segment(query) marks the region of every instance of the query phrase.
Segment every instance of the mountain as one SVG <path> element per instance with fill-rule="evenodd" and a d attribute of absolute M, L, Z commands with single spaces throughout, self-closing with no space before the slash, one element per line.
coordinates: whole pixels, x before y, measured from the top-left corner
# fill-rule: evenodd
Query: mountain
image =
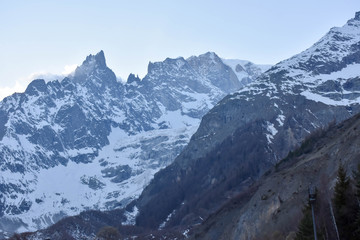
<path fill-rule="evenodd" d="M 334 187 L 337 180 L 337 172 L 340 164 L 344 167 L 348 177 L 352 175 L 352 171 L 356 169 L 359 164 L 360 149 L 356 146 L 360 145 L 360 114 L 357 115 L 337 125 L 332 124 L 325 129 L 317 131 L 309 136 L 296 151 L 278 164 L 268 172 L 255 184 L 245 192 L 233 198 L 199 226 L 192 230 L 190 239 L 227 239 L 292 239 L 298 229 L 299 223 L 303 215 L 302 210 L 308 202 L 308 187 L 316 187 L 317 192 L 315 207 L 316 224 L 319 230 L 327 228 L 327 239 L 337 239 L 335 229 L 332 221 L 329 202 L 331 202 L 334 195 Z"/>
<path fill-rule="evenodd" d="M 82 213 L 78 216 L 66 218 L 45 230 L 30 234 L 21 234 L 22 239 L 46 239 L 46 237 L 53 239 L 93 239 L 97 230 L 106 225 L 116 226 L 125 239 L 133 237 L 137 239 L 207 239 L 212 240 L 247 239 L 293 239 L 302 217 L 302 210 L 308 200 L 308 187 L 312 186 L 317 188 L 317 195 L 315 205 L 315 211 L 317 226 L 321 229 L 326 228 L 328 239 L 337 239 L 331 216 L 329 203 L 332 198 L 338 170 L 340 164 L 345 167 L 348 177 L 359 164 L 360 149 L 358 147 L 360 143 L 360 113 L 336 125 L 332 123 L 328 127 L 317 130 L 307 137 L 300 147 L 272 168 L 249 188 L 228 200 L 220 209 L 213 213 L 200 224 L 195 225 L 188 229 L 167 229 L 155 231 L 151 231 L 133 226 L 122 226 L 118 223 L 124 221 L 122 210 L 118 210 L 106 212 L 87 211 Z"/>
<path fill-rule="evenodd" d="M 349 118 L 360 111 L 359 99 L 360 69 L 360 12 L 356 12 L 355 18 L 351 19 L 342 27 L 333 28 L 322 38 L 310 48 L 294 56 L 275 65 L 251 83 L 233 94 L 228 95 L 204 116 L 198 129 L 188 144 L 171 165 L 155 174 L 154 178 L 142 193 L 137 202 L 138 214 L 136 220 L 138 226 L 154 228 L 168 228 L 179 226 L 186 228 L 200 223 L 232 197 L 243 193 L 272 167 L 285 157 L 301 143 L 309 133 L 332 122 L 339 122 Z"/>
<path fill-rule="evenodd" d="M 138 196 L 156 172 L 170 164 L 188 142 L 198 126 L 202 116 L 227 94 L 238 90 L 242 85 L 233 70 L 214 53 L 207 53 L 197 57 L 170 59 L 161 62 L 149 63 L 147 75 L 142 79 L 130 73 L 126 83 L 119 82 L 112 70 L 107 67 L 104 52 L 101 51 L 95 55 L 89 55 L 73 74 L 61 80 L 46 82 L 40 78 L 31 82 L 24 93 L 17 93 L 4 99 L 0 105 L 0 200 L 0 234 L 35 230 L 49 226 L 65 216 L 74 215 L 89 209 L 108 210 L 123 207 Z M 246 78 L 252 78 L 250 73 Z"/>
<path fill-rule="evenodd" d="M 224 239 L 231 238 L 247 238 L 258 234 L 258 228 L 265 233 L 275 225 L 268 223 L 269 217 L 274 217 L 274 224 L 292 224 L 284 221 L 289 215 L 284 214 L 282 220 L 277 223 L 275 214 L 292 210 L 280 203 L 294 198 L 292 190 L 301 184 L 301 188 L 298 192 L 302 202 L 309 181 L 320 183 L 315 173 L 320 172 L 331 179 L 338 163 L 328 159 L 345 158 L 346 168 L 351 169 L 358 154 L 356 149 L 357 123 L 347 122 L 344 134 L 335 131 L 333 139 L 330 135 L 312 149 L 286 161 L 279 162 L 286 157 L 294 155 L 294 151 L 308 135 L 334 123 L 347 119 L 360 112 L 358 87 L 360 79 L 360 11 L 342 27 L 333 28 L 319 41 L 303 52 L 274 66 L 251 83 L 238 91 L 225 97 L 210 110 L 202 119 L 198 129 L 173 163 L 156 173 L 154 177 L 139 197 L 124 209 L 128 224 L 136 215 L 136 226 L 130 227 L 122 226 L 117 222 L 110 221 L 113 211 L 106 213 L 84 213 L 76 217 L 63 219 L 58 224 L 37 233 L 36 236 L 50 236 L 56 240 L 64 236 L 72 238 L 93 236 L 104 224 L 115 226 L 128 235 L 136 235 L 136 229 L 151 229 L 143 239 L 150 239 L 162 233 L 169 233 L 175 229 L 186 239 L 189 234 L 189 229 L 194 227 L 198 230 L 193 237 L 216 238 L 216 234 Z M 196 64 L 186 61 L 193 68 L 197 66 L 197 73 L 207 78 L 207 82 L 215 85 L 219 83 L 208 75 L 212 73 L 202 64 Z M 233 75 L 225 72 L 222 76 L 229 76 L 225 89 L 233 85 Z M 228 204 L 223 207 L 229 200 L 234 201 L 236 211 L 228 211 Z M 278 164 L 280 174 L 271 169 Z M 294 186 L 286 182 L 296 178 Z M 214 63 L 213 59 L 209 53 L 208 63 Z M 326 183 L 324 188 L 331 187 L 333 183 Z M 134 85 L 144 81 L 139 81 L 133 78 Z M 293 214 L 298 214 L 300 210 L 294 208 Z M 259 211 L 251 204 L 259 204 Z M 312 151 L 317 155 L 305 155 Z M 334 147 L 326 144 L 341 144 Z M 351 147 L 351 151 L 346 152 L 346 147 Z M 321 157 L 321 148 L 326 151 Z M 166 67 L 166 72 L 174 72 Z M 156 101 L 166 101 L 160 97 Z M 266 177 L 272 175 L 274 180 Z M 350 142 L 345 141 L 348 135 Z M 249 235 L 243 236 L 242 232 Z"/>
<path fill-rule="evenodd" d="M 222 59 L 225 64 L 231 67 L 234 72 L 237 76 L 239 80 L 244 86 L 251 82 L 257 78 L 263 73 L 265 72 L 273 66 L 271 65 L 263 65 L 255 64 L 249 61 L 244 60 L 232 59 Z"/>

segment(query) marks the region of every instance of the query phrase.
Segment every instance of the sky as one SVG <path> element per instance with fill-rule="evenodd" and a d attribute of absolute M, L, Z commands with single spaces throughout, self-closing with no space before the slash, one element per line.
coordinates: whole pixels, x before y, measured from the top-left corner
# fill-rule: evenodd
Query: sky
<path fill-rule="evenodd" d="M 104 0 L 100 1 L 88 0 L 63 0 L 59 1 L 39 0 L 0 0 L 0 99 L 15 92 L 23 92 L 30 81 L 40 76 L 50 79 L 61 78 L 73 71 L 90 54 L 95 54 L 101 50 L 105 53 L 107 64 L 119 78 L 126 80 L 130 73 L 138 74 L 141 78 L 145 76 L 149 62 L 162 61 L 167 58 L 188 57 L 213 51 L 223 58 L 248 60 L 260 64 L 275 64 L 300 52 L 309 47 L 335 26 L 342 26 L 360 10 L 359 0 L 242 0 L 133 0 Z"/>

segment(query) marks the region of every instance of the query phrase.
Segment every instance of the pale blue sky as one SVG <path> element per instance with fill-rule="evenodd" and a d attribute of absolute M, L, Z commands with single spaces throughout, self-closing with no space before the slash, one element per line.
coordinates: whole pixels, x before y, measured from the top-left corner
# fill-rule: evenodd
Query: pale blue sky
<path fill-rule="evenodd" d="M 185 0 L 181 1 L 163 0 L 102 1 L 82 0 L 63 0 L 59 1 L 41 0 L 6 1 L 0 0 L 0 98 L 15 91 L 23 91 L 33 76 L 39 73 L 47 73 L 60 74 L 74 66 L 82 63 L 86 56 L 104 50 L 108 65 L 119 77 L 126 79 L 129 73 L 139 74 L 142 78 L 146 73 L 148 62 L 161 61 L 168 57 L 174 58 L 180 56 L 187 57 L 213 51 L 223 58 L 234 58 L 250 60 L 256 63 L 274 64 L 309 47 L 327 32 L 331 27 L 344 25 L 348 19 L 353 18 L 356 11 L 360 11 L 360 0 L 304 0 L 300 1 L 284 0 L 216 0 Z"/>

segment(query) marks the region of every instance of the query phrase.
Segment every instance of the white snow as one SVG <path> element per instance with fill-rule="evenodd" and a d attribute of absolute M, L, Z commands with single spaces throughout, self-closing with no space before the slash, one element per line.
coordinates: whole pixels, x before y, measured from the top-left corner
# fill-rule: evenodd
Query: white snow
<path fill-rule="evenodd" d="M 268 133 L 266 133 L 266 137 L 269 144 L 273 143 L 272 142 L 272 139 L 274 139 L 274 137 L 278 132 L 279 131 L 275 128 L 274 124 L 267 121 L 267 123 L 266 128 Z"/>
<path fill-rule="evenodd" d="M 359 77 L 360 68 L 360 64 L 351 64 L 349 65 L 348 65 L 344 68 L 338 71 L 327 74 L 309 75 L 305 75 L 302 79 L 303 82 L 308 83 L 313 83 L 320 84 L 329 80 L 337 80 L 348 79 L 352 78 Z"/>
<path fill-rule="evenodd" d="M 126 221 L 122 222 L 122 225 L 135 225 L 136 216 L 138 215 L 139 211 L 137 207 L 135 205 L 131 212 L 126 211 L 125 213 L 126 219 Z"/>
<path fill-rule="evenodd" d="M 142 153 L 141 142 L 152 142 L 152 139 L 156 139 L 163 136 L 165 140 L 153 146 L 154 150 L 161 148 L 169 148 L 174 147 L 174 143 L 182 136 L 182 147 L 186 144 L 196 129 L 196 124 L 199 124 L 199 119 L 195 119 L 181 115 L 180 111 L 167 112 L 165 118 L 173 128 L 167 129 L 161 129 L 145 132 L 130 136 L 121 129 L 113 127 L 111 133 L 108 137 L 110 144 L 106 146 L 100 151 L 98 156 L 91 163 L 81 163 L 69 162 L 66 166 L 60 165 L 47 169 L 41 169 L 33 174 L 22 175 L 9 172 L 3 172 L 1 177 L 2 181 L 19 182 L 20 180 L 28 185 L 28 189 L 33 189 L 26 194 L 26 199 L 32 201 L 33 204 L 28 212 L 13 217 L 21 219 L 28 225 L 25 231 L 33 231 L 40 228 L 43 228 L 56 221 L 51 218 L 57 214 L 75 215 L 86 209 L 92 209 L 107 210 L 107 203 L 113 201 L 120 202 L 127 199 L 129 201 L 138 197 L 143 189 L 150 181 L 156 172 L 167 165 L 155 159 L 142 159 Z M 119 183 L 112 183 L 111 178 L 106 178 L 101 171 L 109 167 L 115 167 L 120 165 L 127 165 L 131 167 L 134 174 L 129 178 Z M 82 179 L 87 179 L 90 177 L 97 180 L 103 185 L 100 189 L 95 190 L 83 183 Z M 67 151 L 69 158 L 80 154 L 93 153 L 94 149 L 89 148 L 77 149 Z M 33 150 L 34 145 L 28 142 L 26 136 L 20 135 L 20 141 L 28 149 Z M 21 202 L 18 198 L 12 203 Z M 100 165 L 106 161 L 106 166 Z M 129 223 L 135 222 L 130 218 Z M 14 140 L 15 147 L 17 142 Z M 132 213 L 136 215 L 136 211 Z"/>
<path fill-rule="evenodd" d="M 360 101 L 360 97 L 357 98 L 352 100 L 346 99 L 338 100 L 340 101 L 334 100 L 316 93 L 314 93 L 308 90 L 301 92 L 301 95 L 305 96 L 307 99 L 312 100 L 317 102 L 321 102 L 328 105 L 339 106 L 345 106 L 350 105 L 354 103 L 359 103 Z"/>
<path fill-rule="evenodd" d="M 242 82 L 243 79 L 246 78 L 252 78 L 252 77 L 248 72 L 244 71 L 236 71 L 237 66 L 239 65 L 245 70 L 246 70 L 246 66 L 244 65 L 250 65 L 252 71 L 255 72 L 256 72 L 255 77 L 259 76 L 262 73 L 268 70 L 271 66 L 272 65 L 260 64 L 254 64 L 251 62 L 246 60 L 232 59 L 222 59 L 223 63 L 231 68 L 236 75 L 239 81 Z"/>
<path fill-rule="evenodd" d="M 186 239 L 189 238 L 189 235 L 188 235 L 190 231 L 191 230 L 187 229 L 183 232 L 183 235 Z"/>
<path fill-rule="evenodd" d="M 176 209 L 174 209 L 167 217 L 165 221 L 159 225 L 159 230 L 163 229 L 164 228 L 166 224 L 171 218 L 175 213 Z"/>
<path fill-rule="evenodd" d="M 285 118 L 285 116 L 281 114 L 279 115 L 278 116 L 276 120 L 281 128 L 282 125 L 283 126 Z"/>
<path fill-rule="evenodd" d="M 170 127 L 174 129 L 181 129 L 185 128 L 189 126 L 197 126 L 200 124 L 200 120 L 195 118 L 192 118 L 188 116 L 181 113 L 181 109 L 176 111 L 164 111 L 164 114 L 156 121 L 160 123 L 163 122 L 167 122 Z M 192 107 L 196 106 L 197 103 L 191 102 L 193 103 L 185 103 L 185 113 L 187 113 L 191 108 Z M 206 99 L 204 103 L 205 104 L 207 104 Z"/>

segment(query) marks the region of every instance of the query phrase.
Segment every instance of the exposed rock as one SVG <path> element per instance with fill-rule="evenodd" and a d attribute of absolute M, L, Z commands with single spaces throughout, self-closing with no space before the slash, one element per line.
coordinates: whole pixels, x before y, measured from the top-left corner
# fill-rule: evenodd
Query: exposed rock
<path fill-rule="evenodd" d="M 154 180 L 144 190 L 137 204 L 140 212 L 137 218 L 137 225 L 155 228 L 166 220 L 167 226 L 186 226 L 201 222 L 225 202 L 227 197 L 242 191 L 300 144 L 309 133 L 334 121 L 339 122 L 348 118 L 360 111 L 360 100 L 357 91 L 348 91 L 343 88 L 351 89 L 345 84 L 359 78 L 360 62 L 360 21 L 353 19 L 341 28 L 333 28 L 321 39 L 310 48 L 299 54 L 274 66 L 256 80 L 239 91 L 226 97 L 204 116 L 198 129 L 187 146 L 171 165 L 156 174 Z M 223 179 L 211 185 L 210 179 Z M 167 220 L 167 216 L 172 212 L 171 218 Z M 160 201 L 162 208 L 157 207 Z"/>

